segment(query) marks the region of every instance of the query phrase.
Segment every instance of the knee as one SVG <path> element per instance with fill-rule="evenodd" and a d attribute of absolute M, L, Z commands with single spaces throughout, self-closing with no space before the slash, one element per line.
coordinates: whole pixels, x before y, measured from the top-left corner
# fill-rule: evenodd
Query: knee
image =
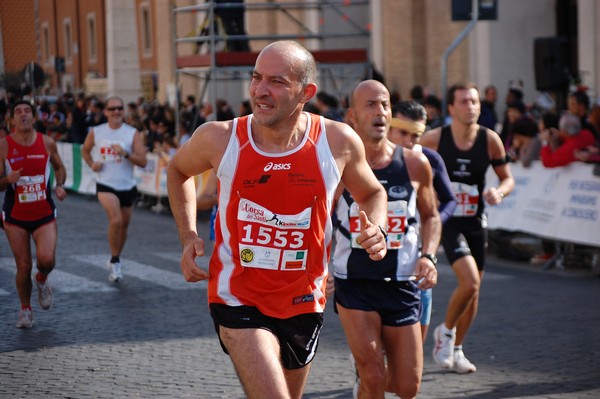
<path fill-rule="evenodd" d="M 50 273 L 54 267 L 55 265 L 55 260 L 53 255 L 47 255 L 43 254 L 37 256 L 37 268 L 41 273 L 46 274 Z"/>
<path fill-rule="evenodd" d="M 111 218 L 109 222 L 110 226 L 115 229 L 121 229 L 124 227 L 124 223 L 122 218 L 118 217 L 114 217 L 116 218 Z"/>
<path fill-rule="evenodd" d="M 463 285 L 463 289 L 466 294 L 470 297 L 477 297 L 479 293 L 480 287 L 480 282 L 478 281 L 470 281 Z"/>

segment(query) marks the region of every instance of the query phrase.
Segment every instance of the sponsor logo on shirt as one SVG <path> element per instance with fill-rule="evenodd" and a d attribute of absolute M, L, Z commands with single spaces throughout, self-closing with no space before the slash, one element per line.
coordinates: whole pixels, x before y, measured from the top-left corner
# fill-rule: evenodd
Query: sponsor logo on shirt
<path fill-rule="evenodd" d="M 275 171 L 282 170 L 290 170 L 291 168 L 291 163 L 281 163 L 277 164 L 277 163 L 270 162 L 265 165 L 265 166 L 263 170 L 267 172 L 271 170 Z"/>
<path fill-rule="evenodd" d="M 260 178 L 256 179 L 244 179 L 243 184 L 246 186 L 252 186 L 258 184 L 263 184 L 267 183 L 271 176 L 272 175 L 262 175 Z"/>
<path fill-rule="evenodd" d="M 299 297 L 294 297 L 292 301 L 292 304 L 295 305 L 307 302 L 314 302 L 314 294 L 306 294 L 308 295 L 297 296 Z"/>

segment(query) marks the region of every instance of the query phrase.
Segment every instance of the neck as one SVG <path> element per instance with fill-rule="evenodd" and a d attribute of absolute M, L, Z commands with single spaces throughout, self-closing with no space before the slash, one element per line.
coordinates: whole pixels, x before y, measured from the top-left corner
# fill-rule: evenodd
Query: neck
<path fill-rule="evenodd" d="M 111 129 L 116 130 L 120 128 L 122 126 L 123 122 L 115 123 L 117 122 L 110 122 L 109 120 L 108 125 Z"/>
<path fill-rule="evenodd" d="M 453 134 L 457 137 L 467 139 L 475 136 L 477 132 L 479 126 L 475 123 L 471 124 L 464 124 L 454 120 L 451 125 Z"/>
<path fill-rule="evenodd" d="M 299 146 L 303 139 L 308 121 L 301 115 L 297 118 L 291 118 L 284 122 L 273 126 L 260 125 L 257 123 L 252 122 L 252 138 L 255 144 L 262 150 L 268 152 L 284 152 L 292 150 Z"/>
<path fill-rule="evenodd" d="M 15 130 L 11 135 L 15 140 L 21 143 L 26 144 L 32 141 L 32 140 L 36 135 L 34 130 L 32 129 L 25 129 L 27 130 L 19 129 L 20 130 L 15 129 Z"/>
<path fill-rule="evenodd" d="M 366 144 L 365 146 L 366 154 L 366 158 L 369 165 L 372 169 L 380 169 L 386 167 L 391 161 L 392 156 L 395 146 L 393 143 L 386 139 L 387 140 L 382 140 L 376 143 Z"/>

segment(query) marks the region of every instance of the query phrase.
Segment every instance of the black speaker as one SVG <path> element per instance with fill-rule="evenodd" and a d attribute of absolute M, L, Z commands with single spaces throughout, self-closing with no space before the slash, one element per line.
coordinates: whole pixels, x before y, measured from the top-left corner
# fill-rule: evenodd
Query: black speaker
<path fill-rule="evenodd" d="M 567 88 L 570 82 L 569 63 L 569 51 L 568 40 L 563 37 L 546 37 L 542 38 L 536 38 L 534 42 L 534 63 L 535 71 L 536 89 L 540 91 L 555 91 Z"/>

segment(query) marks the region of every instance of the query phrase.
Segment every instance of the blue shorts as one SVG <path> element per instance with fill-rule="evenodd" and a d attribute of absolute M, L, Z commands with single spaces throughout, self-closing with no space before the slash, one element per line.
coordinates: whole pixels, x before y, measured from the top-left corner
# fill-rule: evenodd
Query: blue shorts
<path fill-rule="evenodd" d="M 432 308 L 432 288 L 425 290 L 421 290 L 421 298 L 422 310 L 420 320 L 420 325 L 429 325 L 431 316 Z"/>
<path fill-rule="evenodd" d="M 352 309 L 377 312 L 381 317 L 383 325 L 397 327 L 415 324 L 419 322 L 421 311 L 420 291 L 417 287 L 417 283 L 413 281 L 390 281 L 357 279 L 353 280 L 335 278 L 335 303 L 348 309 Z"/>

